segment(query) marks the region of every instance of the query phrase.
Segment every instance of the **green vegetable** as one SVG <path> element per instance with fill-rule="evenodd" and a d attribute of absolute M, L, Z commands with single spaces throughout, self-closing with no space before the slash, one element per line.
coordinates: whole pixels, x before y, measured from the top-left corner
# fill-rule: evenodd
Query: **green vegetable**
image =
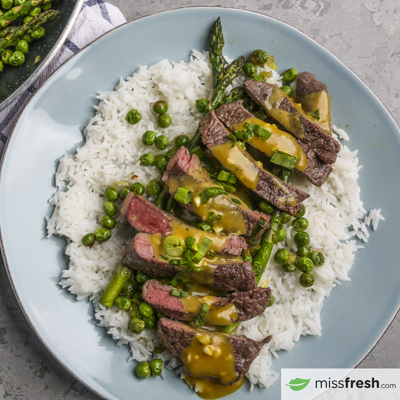
<path fill-rule="evenodd" d="M 189 293 L 185 291 L 176 289 L 172 289 L 171 291 L 171 295 L 177 297 L 187 298 L 189 295 Z"/>
<path fill-rule="evenodd" d="M 205 98 L 201 98 L 203 99 L 199 99 L 195 101 L 196 110 L 200 113 L 204 113 L 207 105 L 208 104 L 208 100 Z"/>
<path fill-rule="evenodd" d="M 305 204 L 303 204 L 301 209 L 296 212 L 295 216 L 296 218 L 300 218 L 304 216 L 306 211 L 306 207 L 303 205 Z"/>
<path fill-rule="evenodd" d="M 156 321 L 156 317 L 154 314 L 148 317 L 144 316 L 142 318 L 145 323 L 145 329 L 151 329 L 155 326 L 157 319 Z"/>
<path fill-rule="evenodd" d="M 27 1 L 25 0 L 14 0 L 14 6 L 17 7 L 22 5 Z"/>
<path fill-rule="evenodd" d="M 320 118 L 320 112 L 321 111 L 317 110 L 313 112 L 308 112 L 308 115 L 312 118 L 316 120 L 319 120 Z"/>
<path fill-rule="evenodd" d="M 27 35 L 23 35 L 22 38 L 24 40 L 29 44 L 33 42 L 33 40 L 30 35 L 26 34 Z M 41 57 L 39 56 L 37 57 L 36 58 L 40 57 L 39 58 L 39 62 L 41 59 Z M 36 62 L 36 59 L 35 60 Z"/>
<path fill-rule="evenodd" d="M 232 198 L 231 197 L 231 201 L 239 205 L 241 205 L 241 203 L 238 199 Z"/>
<path fill-rule="evenodd" d="M 18 18 L 22 16 L 26 15 L 37 6 L 44 2 L 45 4 L 49 1 L 37 0 L 22 1 L 18 0 L 14 1 L 14 7 L 10 7 L 10 3 L 2 0 L 1 3 L 2 6 L 5 5 L 4 9 L 9 9 L 4 14 L 0 16 L 0 29 L 5 27 Z"/>
<path fill-rule="evenodd" d="M 243 72 L 244 72 L 246 76 L 251 77 L 256 73 L 256 68 L 254 64 L 250 62 L 249 62 L 245 64 L 243 68 Z"/>
<path fill-rule="evenodd" d="M 213 88 L 217 87 L 219 73 L 222 71 L 225 65 L 225 60 L 222 54 L 224 43 L 224 39 L 222 31 L 222 27 L 219 16 L 213 25 L 210 33 L 209 44 L 209 57 L 211 65 L 212 70 L 213 84 Z"/>
<path fill-rule="evenodd" d="M 29 45 L 26 41 L 21 39 L 21 40 L 18 41 L 16 47 L 15 45 L 15 50 L 20 52 L 24 54 L 26 54 L 29 50 Z"/>
<path fill-rule="evenodd" d="M 308 257 L 310 254 L 310 246 L 308 245 L 304 245 L 302 246 L 298 246 L 298 248 L 296 254 L 300 257 Z"/>
<path fill-rule="evenodd" d="M 125 187 L 125 188 L 122 189 L 119 194 L 119 198 L 123 201 L 126 197 L 130 191 L 130 189 Z"/>
<path fill-rule="evenodd" d="M 41 38 L 45 35 L 45 31 L 43 27 L 41 26 L 34 31 L 30 34 L 31 38 L 35 40 L 37 40 Z"/>
<path fill-rule="evenodd" d="M 145 379 L 149 377 L 151 373 L 151 371 L 150 366 L 148 362 L 143 361 L 138 364 L 135 370 L 137 375 L 140 379 Z"/>
<path fill-rule="evenodd" d="M 110 186 L 111 187 L 107 187 L 105 191 L 105 196 L 108 201 L 112 201 L 114 202 L 118 200 L 119 196 L 118 190 Z"/>
<path fill-rule="evenodd" d="M 302 257 L 298 260 L 297 264 L 297 268 L 302 272 L 311 272 L 314 268 L 314 264 L 310 258 L 306 257 Z"/>
<path fill-rule="evenodd" d="M 165 207 L 165 211 L 171 214 L 171 215 L 175 215 L 178 207 L 178 202 L 171 196 L 170 196 L 167 201 Z"/>
<path fill-rule="evenodd" d="M 212 226 L 205 222 L 201 221 L 196 225 L 204 231 L 209 232 L 213 231 L 212 230 Z"/>
<path fill-rule="evenodd" d="M 107 215 L 112 217 L 113 216 L 117 213 L 117 208 L 114 202 L 112 201 L 108 201 L 104 203 L 103 208 L 104 211 Z"/>
<path fill-rule="evenodd" d="M 315 281 L 313 274 L 312 274 L 308 272 L 304 272 L 300 277 L 299 279 L 299 283 L 304 287 L 311 287 L 314 283 L 314 279 Z"/>
<path fill-rule="evenodd" d="M 263 200 L 259 203 L 259 207 L 261 211 L 267 214 L 270 214 L 274 212 L 275 208 L 272 204 L 264 200 Z"/>
<path fill-rule="evenodd" d="M 156 102 L 155 102 L 153 106 L 153 111 L 158 114 L 165 114 L 168 110 L 168 104 L 166 101 L 160 100 Z"/>
<path fill-rule="evenodd" d="M 157 134 L 153 131 L 149 130 L 145 132 L 142 137 L 142 141 L 146 146 L 150 146 L 155 142 Z"/>
<path fill-rule="evenodd" d="M 82 239 L 83 246 L 90 247 L 95 243 L 96 238 L 94 234 L 92 233 L 88 233 L 90 234 L 86 234 Z"/>
<path fill-rule="evenodd" d="M 140 284 L 144 284 L 147 280 L 151 279 L 143 272 L 139 271 L 136 275 L 135 280 L 136 278 L 136 281 Z"/>
<path fill-rule="evenodd" d="M 155 141 L 155 147 L 160 150 L 163 150 L 167 148 L 169 144 L 169 140 L 167 136 L 163 135 L 161 135 L 157 137 Z"/>
<path fill-rule="evenodd" d="M 171 159 L 177 150 L 178 149 L 171 149 L 166 152 L 166 157 L 168 161 Z"/>
<path fill-rule="evenodd" d="M 152 316 L 154 312 L 152 307 L 148 304 L 146 302 L 142 302 L 139 307 L 139 312 L 142 316 L 147 317 Z"/>
<path fill-rule="evenodd" d="M 9 60 L 13 53 L 11 50 L 7 49 L 8 50 L 4 50 L 1 54 L 1 58 L 3 63 L 8 64 L 9 64 Z"/>
<path fill-rule="evenodd" d="M 270 306 L 274 305 L 275 301 L 275 299 L 273 295 L 271 293 L 270 300 L 268 303 L 267 307 L 272 307 Z"/>
<path fill-rule="evenodd" d="M 165 128 L 169 127 L 172 123 L 172 119 L 170 115 L 168 114 L 162 114 L 157 117 L 157 122 L 160 128 Z"/>
<path fill-rule="evenodd" d="M 145 188 L 142 183 L 138 182 L 136 182 L 131 186 L 130 190 L 136 195 L 138 195 L 142 196 L 144 193 L 145 192 Z"/>
<path fill-rule="evenodd" d="M 187 249 L 192 250 L 197 252 L 198 251 L 198 247 L 196 243 L 196 238 L 191 236 L 187 236 L 185 240 L 185 244 L 187 248 Z"/>
<path fill-rule="evenodd" d="M 194 322 L 197 327 L 203 327 L 205 323 L 207 311 L 208 311 L 208 307 L 209 307 L 207 303 L 202 303 L 201 306 L 200 311 L 197 317 L 196 318 L 195 322 Z"/>
<path fill-rule="evenodd" d="M 155 157 L 150 153 L 145 153 L 147 154 L 143 154 L 140 158 L 140 164 L 144 166 L 151 166 L 153 165 L 155 161 Z"/>
<path fill-rule="evenodd" d="M 9 59 L 9 64 L 15 67 L 20 66 L 25 62 L 25 57 L 23 53 L 19 51 L 15 51 L 11 56 Z"/>
<path fill-rule="evenodd" d="M 35 17 L 39 15 L 41 11 L 41 7 L 36 7 L 32 9 L 29 13 L 30 16 Z"/>
<path fill-rule="evenodd" d="M 186 147 L 190 142 L 190 138 L 186 135 L 183 134 L 177 137 L 176 136 L 175 143 L 175 147 L 177 148 L 181 148 L 179 147 L 185 146 Z"/>
<path fill-rule="evenodd" d="M 101 220 L 101 226 L 110 230 L 112 230 L 115 226 L 117 222 L 115 219 L 107 215 L 105 216 L 103 216 Z"/>
<path fill-rule="evenodd" d="M 162 183 L 159 181 L 155 179 L 154 179 L 150 181 L 147 186 L 147 190 L 150 195 L 156 195 L 161 192 L 162 188 Z"/>
<path fill-rule="evenodd" d="M 289 97 L 291 97 L 293 93 L 293 89 L 289 86 L 287 85 L 285 85 L 281 87 L 281 90 Z"/>
<path fill-rule="evenodd" d="M 294 237 L 294 241 L 298 246 L 307 245 L 310 243 L 310 238 L 308 233 L 306 232 L 297 232 Z"/>
<path fill-rule="evenodd" d="M 97 241 L 100 243 L 101 243 L 105 242 L 111 238 L 111 233 L 109 229 L 105 228 L 101 227 L 103 228 L 98 228 L 94 233 L 95 236 Z"/>
<path fill-rule="evenodd" d="M 6 10 L 8 10 L 13 7 L 14 3 L 13 0 L 1 0 L 1 7 Z"/>
<path fill-rule="evenodd" d="M 128 310 L 131 306 L 131 302 L 130 298 L 121 296 L 120 296 L 115 299 L 115 303 L 117 307 L 123 310 Z"/>
<path fill-rule="evenodd" d="M 212 197 L 218 196 L 221 195 L 227 195 L 227 192 L 221 188 L 217 187 L 211 187 L 204 190 L 204 191 L 199 194 L 199 196 L 203 204 L 206 204 L 208 200 Z"/>
<path fill-rule="evenodd" d="M 283 265 L 287 263 L 288 263 L 290 254 L 288 250 L 284 248 L 280 248 L 282 249 L 277 250 L 274 256 L 274 259 L 277 264 Z"/>
<path fill-rule="evenodd" d="M 310 257 L 313 262 L 315 266 L 319 267 L 324 265 L 325 259 L 324 254 L 318 251 L 312 251 Z"/>
<path fill-rule="evenodd" d="M 212 242 L 213 241 L 206 237 L 202 239 L 202 241 L 197 252 L 193 257 L 192 259 L 194 263 L 198 263 L 202 260 L 206 253 Z"/>
<path fill-rule="evenodd" d="M 263 50 L 257 49 L 259 50 L 254 50 L 250 56 L 249 59 L 253 64 L 260 66 L 262 66 L 267 63 L 269 57 L 267 52 Z"/>
<path fill-rule="evenodd" d="M 278 233 L 278 242 L 279 242 L 283 241 L 286 237 L 286 232 L 284 228 L 281 228 Z"/>
<path fill-rule="evenodd" d="M 130 298 L 134 295 L 136 290 L 135 288 L 135 284 L 133 279 L 132 276 L 125 282 L 125 283 L 119 294 L 121 296 L 127 297 Z M 131 300 L 131 304 L 130 309 L 134 308 L 135 306 L 138 310 L 138 306 L 136 303 L 139 300 L 135 300 L 133 303 Z"/>
<path fill-rule="evenodd" d="M 163 188 L 162 189 L 155 200 L 154 204 L 158 207 L 162 209 L 165 207 L 166 203 L 170 196 L 169 193 L 169 189 L 167 185 L 163 184 Z"/>
<path fill-rule="evenodd" d="M 145 322 L 141 319 L 135 317 L 131 319 L 130 320 L 128 323 L 128 329 L 136 334 L 139 334 L 144 330 L 145 326 Z"/>
<path fill-rule="evenodd" d="M 0 72 L 3 71 L 4 67 L 4 64 L 1 60 L 0 62 Z"/>
<path fill-rule="evenodd" d="M 33 19 L 33 17 L 31 16 L 27 16 L 23 19 L 23 23 L 25 24 Z M 31 38 L 32 42 L 34 40 L 29 36 Z"/>
<path fill-rule="evenodd" d="M 258 75 L 255 75 L 251 78 L 254 80 L 259 81 L 263 81 L 265 80 L 261 77 L 263 76 Z"/>
<path fill-rule="evenodd" d="M 282 224 L 288 224 L 286 223 L 290 222 L 291 218 L 291 215 L 287 213 L 283 213 L 282 216 L 282 221 L 281 219 Z"/>
<path fill-rule="evenodd" d="M 265 139 L 267 141 L 272 134 L 269 130 L 259 125 L 250 123 L 251 122 L 246 122 L 245 124 L 245 128 L 250 130 L 255 134 Z"/>
<path fill-rule="evenodd" d="M 260 233 L 265 227 L 267 223 L 265 219 L 262 217 L 261 217 L 257 225 L 253 230 L 251 237 L 250 243 L 251 243 L 256 240 Z"/>
<path fill-rule="evenodd" d="M 185 249 L 184 244 L 181 239 L 176 236 L 172 235 L 165 237 L 163 241 L 163 249 L 166 254 L 171 257 L 178 257 L 182 256 L 184 249 Z"/>
<path fill-rule="evenodd" d="M 189 204 L 191 200 L 192 196 L 192 191 L 188 189 L 183 187 L 179 187 L 177 192 L 176 192 L 174 197 L 175 199 L 176 200 L 184 204 Z"/>
<path fill-rule="evenodd" d="M 133 109 L 129 111 L 126 116 L 126 121 L 130 124 L 134 125 L 138 123 L 141 119 L 141 115 L 139 111 L 135 109 Z"/>
<path fill-rule="evenodd" d="M 52 4 L 50 3 L 48 4 L 47 4 L 43 6 L 42 5 L 42 10 L 49 10 L 52 6 Z"/>
<path fill-rule="evenodd" d="M 298 76 L 298 72 L 295 68 L 291 68 L 287 70 L 282 74 L 282 77 L 283 81 L 290 82 L 291 82 Z"/>
<path fill-rule="evenodd" d="M 295 156 L 276 150 L 270 160 L 273 163 L 284 167 L 288 169 L 293 170 L 295 167 L 299 159 Z"/>
<path fill-rule="evenodd" d="M 122 289 L 124 285 L 130 277 L 132 272 L 128 267 L 124 266 L 118 266 L 114 272 L 110 281 L 99 301 L 102 304 L 109 308 L 113 306 L 115 300 L 118 296 Z"/>
<path fill-rule="evenodd" d="M 295 219 L 292 223 L 293 229 L 297 232 L 305 231 L 308 227 L 309 223 L 308 219 L 303 217 L 302 217 Z"/>
<path fill-rule="evenodd" d="M 155 165 L 158 170 L 162 173 L 166 170 L 168 162 L 166 157 L 165 156 L 160 154 L 155 157 Z"/>
<path fill-rule="evenodd" d="M 283 265 L 282 264 L 282 269 L 286 272 L 292 273 L 293 272 L 297 269 L 296 264 L 294 263 L 288 263 Z"/>
<path fill-rule="evenodd" d="M 150 361 L 150 365 L 151 371 L 153 376 L 160 376 L 163 368 L 163 361 L 159 359 L 153 359 Z"/>

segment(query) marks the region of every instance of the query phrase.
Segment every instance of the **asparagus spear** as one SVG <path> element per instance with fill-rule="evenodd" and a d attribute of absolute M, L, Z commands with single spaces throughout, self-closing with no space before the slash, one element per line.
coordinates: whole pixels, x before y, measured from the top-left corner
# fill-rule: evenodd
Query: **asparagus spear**
<path fill-rule="evenodd" d="M 5 28 L 0 31 L 0 39 L 5 37 L 10 34 L 18 28 L 17 26 L 12 26 Z"/>
<path fill-rule="evenodd" d="M 100 299 L 100 303 L 108 307 L 113 307 L 114 301 L 121 291 L 124 285 L 131 275 L 132 272 L 131 269 L 125 266 L 118 266 L 114 272 L 112 278 Z"/>
<path fill-rule="evenodd" d="M 46 22 L 55 18 L 59 13 L 59 11 L 51 10 L 47 10 L 37 16 L 22 26 L 13 31 L 8 35 L 1 39 L 0 40 L 0 52 L 11 46 L 15 46 L 18 40 L 22 38 L 25 34 L 29 34 L 36 30 L 40 26 Z"/>
<path fill-rule="evenodd" d="M 40 5 L 50 4 L 51 0 L 29 0 L 21 5 L 12 8 L 0 16 L 0 28 L 3 28 L 10 24 L 13 21 L 19 17 L 27 14 L 34 8 Z"/>
<path fill-rule="evenodd" d="M 212 68 L 213 84 L 213 88 L 217 87 L 218 79 L 218 73 L 224 68 L 225 64 L 225 60 L 222 54 L 224 43 L 224 39 L 222 31 L 222 25 L 219 16 L 213 25 L 210 33 L 209 48 L 209 57 Z"/>
<path fill-rule="evenodd" d="M 155 203 L 156 206 L 162 209 L 164 209 L 164 208 L 169 197 L 169 189 L 167 185 L 166 184 L 162 184 L 164 185 L 162 190 L 161 191 L 158 195 L 154 203 Z"/>
<path fill-rule="evenodd" d="M 260 244 L 260 248 L 257 253 L 254 257 L 252 261 L 252 265 L 256 276 L 256 282 L 258 286 L 258 284 L 263 274 L 267 264 L 272 252 L 274 245 L 277 241 L 276 239 L 279 229 L 281 223 L 282 217 L 283 212 L 277 208 L 273 213 L 270 221 L 270 225 L 263 235 Z M 285 168 L 282 168 L 280 179 L 285 183 L 289 183 L 291 171 Z"/>

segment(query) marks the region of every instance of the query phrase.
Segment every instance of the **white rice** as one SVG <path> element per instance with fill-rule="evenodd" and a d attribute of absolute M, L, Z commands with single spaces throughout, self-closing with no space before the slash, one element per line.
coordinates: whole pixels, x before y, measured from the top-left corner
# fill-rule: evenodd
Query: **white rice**
<path fill-rule="evenodd" d="M 137 180 L 146 185 L 148 181 L 160 177 L 155 167 L 139 167 L 140 156 L 150 150 L 141 141 L 142 134 L 149 129 L 168 136 L 170 140 L 182 133 L 192 135 L 196 130 L 201 116 L 195 109 L 195 99 L 210 97 L 212 90 L 208 54 L 193 51 L 190 62 L 171 63 L 164 60 L 150 67 L 142 66 L 133 76 L 121 81 L 114 91 L 98 93 L 99 105 L 84 132 L 86 143 L 73 155 L 67 155 L 61 159 L 56 176 L 57 192 L 49 202 L 56 207 L 48 223 L 48 237 L 54 234 L 67 237 L 68 243 L 65 252 L 70 258 L 69 269 L 64 271 L 60 285 L 76 295 L 78 300 L 88 297 L 92 300 L 99 325 L 106 327 L 118 345 L 129 344 L 134 360 L 146 360 L 159 342 L 154 330 L 146 330 L 138 336 L 127 330 L 128 313 L 115 308 L 109 309 L 99 304 L 98 300 L 117 264 L 121 262 L 121 250 L 130 239 L 131 229 L 125 224 L 118 224 L 110 240 L 89 250 L 80 243 L 83 235 L 96 230 L 103 215 L 103 194 L 106 187 L 118 181 L 137 175 Z M 270 261 L 261 282 L 270 286 L 276 300 L 275 305 L 256 318 L 241 324 L 240 333 L 257 340 L 273 334 L 272 342 L 266 345 L 252 365 L 247 375 L 251 383 L 269 387 L 280 375 L 271 369 L 272 355 L 277 356 L 276 350 L 290 350 L 302 335 L 322 335 L 320 313 L 324 300 L 340 280 L 350 280 L 348 273 L 353 264 L 356 251 L 362 247 L 354 236 L 366 242 L 369 236 L 368 226 L 377 229 L 379 220 L 384 220 L 379 210 L 371 210 L 367 216 L 360 198 L 360 189 L 357 182 L 359 170 L 357 151 L 351 151 L 344 145 L 331 174 L 322 188 L 315 187 L 295 171 L 292 183 L 311 195 L 306 203 L 311 245 L 325 254 L 326 260 L 324 267 L 314 269 L 316 283 L 311 290 L 301 287 L 298 282 L 300 272 L 284 273 L 281 267 Z M 151 105 L 159 99 L 167 100 L 173 123 L 169 128 L 159 130 Z M 143 117 L 137 125 L 129 125 L 124 118 L 131 108 L 138 109 Z M 295 251 L 294 231 L 289 226 L 286 240 L 278 245 Z M 345 141 L 350 137 L 341 129 L 334 127 L 336 134 Z M 281 86 L 280 76 L 274 71 L 270 81 Z M 173 358 L 166 368 L 177 368 L 181 363 Z M 152 154 L 162 153 L 153 148 Z M 162 359 L 170 359 L 164 353 Z M 241 78 L 233 86 L 240 84 Z"/>

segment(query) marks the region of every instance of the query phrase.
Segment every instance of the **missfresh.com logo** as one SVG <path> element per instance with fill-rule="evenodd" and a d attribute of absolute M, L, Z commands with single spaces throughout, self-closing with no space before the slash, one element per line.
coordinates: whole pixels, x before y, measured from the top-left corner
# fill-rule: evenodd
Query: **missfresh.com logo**
<path fill-rule="evenodd" d="M 320 400 L 344 400 L 348 399 L 357 400 L 383 400 L 400 399 L 400 369 L 357 369 L 353 370 L 349 369 L 283 369 L 281 379 L 281 400 L 309 400 L 313 399 Z"/>

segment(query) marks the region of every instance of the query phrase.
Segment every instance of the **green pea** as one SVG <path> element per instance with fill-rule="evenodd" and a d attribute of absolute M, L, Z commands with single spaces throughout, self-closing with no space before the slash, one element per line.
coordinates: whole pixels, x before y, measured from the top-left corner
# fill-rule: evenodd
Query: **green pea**
<path fill-rule="evenodd" d="M 161 155 L 157 155 L 155 158 L 155 165 L 157 169 L 161 172 L 163 172 L 165 171 L 167 167 L 168 161 L 166 157 L 167 156 Z"/>
<path fill-rule="evenodd" d="M 160 318 L 158 319 L 163 318 L 164 318 L 167 316 L 163 313 L 158 311 L 156 312 L 157 318 Z"/>
<path fill-rule="evenodd" d="M 107 187 L 105 190 L 105 195 L 106 199 L 110 201 L 114 201 L 118 200 L 119 196 L 118 190 L 115 188 L 111 187 Z"/>
<path fill-rule="evenodd" d="M 243 68 L 243 72 L 244 72 L 246 76 L 251 77 L 256 73 L 256 69 L 255 65 L 251 62 L 249 62 L 245 64 Z"/>
<path fill-rule="evenodd" d="M 278 242 L 279 242 L 283 241 L 286 237 L 286 232 L 284 228 L 281 228 L 278 233 Z"/>
<path fill-rule="evenodd" d="M 163 135 L 161 135 L 157 137 L 155 141 L 155 147 L 160 150 L 163 150 L 167 148 L 169 144 L 169 140 L 167 136 Z"/>
<path fill-rule="evenodd" d="M 304 245 L 302 246 L 298 246 L 298 248 L 296 254 L 300 257 L 308 257 L 310 254 L 310 246 L 308 245 Z"/>
<path fill-rule="evenodd" d="M 259 75 L 253 75 L 252 78 L 253 80 L 260 81 L 264 81 L 264 79 Z"/>
<path fill-rule="evenodd" d="M 93 245 L 96 239 L 95 235 L 92 233 L 90 233 L 83 236 L 82 241 L 83 245 L 87 247 L 89 247 Z"/>
<path fill-rule="evenodd" d="M 141 362 L 137 365 L 135 370 L 137 375 L 140 379 L 145 379 L 149 377 L 151 373 L 151 371 L 149 363 L 144 361 L 142 362 Z"/>
<path fill-rule="evenodd" d="M 190 140 L 190 138 L 186 135 L 183 134 L 183 135 L 178 136 L 175 140 L 175 146 L 177 149 L 183 146 L 185 146 L 185 147 L 189 144 Z"/>
<path fill-rule="evenodd" d="M 9 60 L 13 53 L 11 50 L 7 49 L 5 50 L 1 53 L 1 58 L 3 63 L 8 64 L 9 64 Z"/>
<path fill-rule="evenodd" d="M 309 222 L 307 218 L 301 217 L 294 220 L 293 219 L 292 225 L 294 230 L 298 232 L 304 231 L 308 228 Z"/>
<path fill-rule="evenodd" d="M 30 35 L 32 39 L 37 40 L 41 38 L 45 35 L 45 31 L 43 27 L 40 27 L 30 34 Z"/>
<path fill-rule="evenodd" d="M 259 203 L 259 207 L 261 211 L 267 214 L 272 214 L 275 209 L 275 207 L 270 203 L 264 200 L 263 200 Z"/>
<path fill-rule="evenodd" d="M 271 307 L 275 302 L 275 299 L 273 295 L 271 293 L 270 297 L 270 301 L 268 303 L 267 307 Z"/>
<path fill-rule="evenodd" d="M 290 222 L 291 218 L 290 214 L 286 213 L 284 213 L 282 214 L 282 218 L 281 220 L 282 224 L 288 224 L 286 223 Z"/>
<path fill-rule="evenodd" d="M 105 216 L 103 216 L 101 220 L 101 226 L 110 230 L 112 230 L 116 225 L 117 221 L 113 218 L 107 215 Z"/>
<path fill-rule="evenodd" d="M 50 9 L 52 6 L 52 5 L 50 2 L 49 4 L 43 5 L 42 8 L 43 11 Z"/>
<path fill-rule="evenodd" d="M 304 216 L 306 211 L 306 207 L 303 205 L 305 204 L 303 204 L 301 209 L 296 212 L 295 217 L 298 218 L 302 217 Z"/>
<path fill-rule="evenodd" d="M 141 115 L 139 111 L 135 109 L 133 109 L 129 111 L 126 116 L 126 121 L 130 124 L 134 125 L 138 123 L 141 119 Z"/>
<path fill-rule="evenodd" d="M 129 311 L 131 318 L 134 318 L 141 319 L 140 312 L 139 314 L 138 308 L 134 307 L 131 306 L 130 310 Z"/>
<path fill-rule="evenodd" d="M 154 164 L 155 158 L 151 153 L 145 153 L 147 154 L 143 154 L 140 158 L 140 164 L 144 166 L 151 166 Z"/>
<path fill-rule="evenodd" d="M 204 113 L 208 104 L 209 101 L 205 98 L 201 98 L 203 99 L 199 99 L 195 101 L 196 110 L 200 113 Z"/>
<path fill-rule="evenodd" d="M 25 62 L 25 57 L 23 53 L 19 51 L 15 51 L 11 56 L 9 59 L 9 64 L 15 67 L 20 66 Z"/>
<path fill-rule="evenodd" d="M 110 201 L 108 201 L 104 203 L 103 208 L 104 211 L 107 215 L 111 217 L 115 215 L 117 212 L 117 208 L 114 202 Z"/>
<path fill-rule="evenodd" d="M 130 189 L 134 194 L 142 196 L 145 192 L 145 188 L 143 184 L 139 182 L 135 182 L 131 187 Z"/>
<path fill-rule="evenodd" d="M 151 306 L 145 302 L 142 302 L 139 307 L 139 312 L 142 316 L 147 317 L 148 317 L 154 314 L 154 312 Z"/>
<path fill-rule="evenodd" d="M 0 62 L 0 72 L 3 71 L 4 67 L 4 64 L 1 60 Z"/>
<path fill-rule="evenodd" d="M 293 89 L 289 86 L 287 85 L 285 85 L 281 87 L 281 90 L 289 97 L 291 97 L 293 93 Z"/>
<path fill-rule="evenodd" d="M 324 254 L 318 251 L 312 251 L 310 257 L 313 262 L 315 266 L 319 267 L 324 265 L 325 259 Z"/>
<path fill-rule="evenodd" d="M 143 284 L 148 280 L 150 279 L 146 274 L 140 271 L 136 274 L 136 280 L 139 284 Z"/>
<path fill-rule="evenodd" d="M 295 242 L 297 246 L 308 245 L 310 242 L 310 238 L 308 233 L 306 232 L 297 232 L 294 237 L 294 242 Z"/>
<path fill-rule="evenodd" d="M 150 181 L 147 186 L 147 190 L 150 195 L 156 195 L 161 192 L 162 188 L 162 183 L 159 181 L 155 179 L 154 179 Z"/>
<path fill-rule="evenodd" d="M 153 131 L 149 130 L 145 132 L 142 137 L 142 141 L 146 146 L 150 146 L 155 142 L 157 134 Z"/>
<path fill-rule="evenodd" d="M 14 5 L 14 4 L 13 0 L 1 0 L 1 7 L 6 10 L 11 9 Z"/>
<path fill-rule="evenodd" d="M 295 68 L 291 68 L 287 70 L 282 74 L 282 77 L 283 81 L 290 82 L 291 82 L 298 76 L 298 72 Z"/>
<path fill-rule="evenodd" d="M 314 268 L 314 264 L 310 258 L 306 257 L 302 257 L 298 260 L 297 264 L 297 268 L 302 272 L 311 272 Z"/>
<path fill-rule="evenodd" d="M 26 0 L 14 0 L 14 6 L 19 6 L 25 3 Z"/>
<path fill-rule="evenodd" d="M 145 327 L 145 323 L 142 319 L 138 318 L 131 318 L 129 322 L 128 323 L 128 329 L 136 334 L 140 334 L 144 329 Z"/>
<path fill-rule="evenodd" d="M 39 15 L 41 11 L 41 7 L 37 6 L 39 7 L 34 7 L 29 13 L 30 16 L 35 17 Z"/>
<path fill-rule="evenodd" d="M 26 34 L 22 36 L 22 39 L 26 41 L 26 42 L 30 44 L 31 42 L 32 44 L 33 40 L 29 34 Z"/>
<path fill-rule="evenodd" d="M 97 241 L 100 243 L 105 242 L 111 238 L 111 233 L 109 229 L 105 228 L 101 227 L 103 228 L 98 228 L 94 233 L 95 236 Z"/>
<path fill-rule="evenodd" d="M 170 126 L 172 123 L 172 119 L 170 115 L 168 114 L 162 114 L 158 116 L 157 121 L 158 125 L 162 128 L 166 128 Z"/>
<path fill-rule="evenodd" d="M 166 154 L 166 159 L 169 161 L 173 156 L 177 150 L 178 149 L 171 149 L 167 151 Z"/>
<path fill-rule="evenodd" d="M 154 103 L 153 107 L 153 111 L 158 114 L 165 114 L 168 110 L 168 103 L 165 101 L 161 100 Z"/>
<path fill-rule="evenodd" d="M 27 16 L 23 19 L 23 23 L 25 24 L 32 20 L 34 18 L 31 16 Z M 31 40 L 33 41 L 32 37 Z"/>
<path fill-rule="evenodd" d="M 145 329 L 152 329 L 155 325 L 157 321 L 156 317 L 154 314 L 148 317 L 144 316 L 142 318 L 145 323 Z"/>
<path fill-rule="evenodd" d="M 287 263 L 288 263 L 290 254 L 288 250 L 284 248 L 280 248 L 282 249 L 277 250 L 274 256 L 274 259 L 277 264 L 283 265 Z"/>
<path fill-rule="evenodd" d="M 153 376 L 160 376 L 163 368 L 163 361 L 159 359 L 152 359 L 150 362 L 150 366 L 152 373 Z"/>
<path fill-rule="evenodd" d="M 297 269 L 296 264 L 294 263 L 288 263 L 283 265 L 282 264 L 282 269 L 286 272 L 292 273 L 293 272 Z"/>
<path fill-rule="evenodd" d="M 122 189 L 119 194 L 119 198 L 122 200 L 124 200 L 130 191 L 130 189 L 126 187 Z"/>
<path fill-rule="evenodd" d="M 115 303 L 117 306 L 119 308 L 123 310 L 128 310 L 131 306 L 131 302 L 130 298 L 121 296 L 120 296 L 115 299 Z"/>
<path fill-rule="evenodd" d="M 259 49 L 255 50 L 254 50 L 249 58 L 249 59 L 253 64 L 257 65 L 262 66 L 266 63 L 267 63 L 269 56 L 267 52 L 263 50 Z"/>
<path fill-rule="evenodd" d="M 135 293 L 136 289 L 134 281 L 131 277 L 130 279 L 128 279 L 123 286 L 119 294 L 119 296 L 121 296 L 131 298 Z M 131 303 L 130 310 L 135 303 L 132 300 Z"/>
<path fill-rule="evenodd" d="M 299 279 L 299 283 L 304 287 L 311 287 L 314 283 L 315 280 L 313 274 L 309 273 L 310 272 L 306 272 L 302 274 Z"/>

